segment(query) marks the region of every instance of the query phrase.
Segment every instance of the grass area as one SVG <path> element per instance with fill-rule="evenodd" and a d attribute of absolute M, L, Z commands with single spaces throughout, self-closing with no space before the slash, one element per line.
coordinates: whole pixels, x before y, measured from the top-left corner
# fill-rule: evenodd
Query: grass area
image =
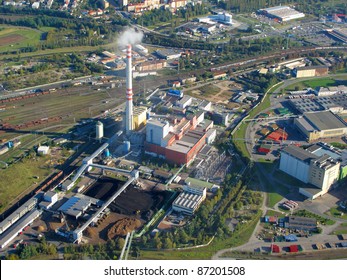
<path fill-rule="evenodd" d="M 316 221 L 323 225 L 334 225 L 335 223 L 335 221 L 325 218 L 316 214 L 310 212 L 304 209 L 303 209 L 295 212 L 294 215 L 304 217 L 310 218 L 314 218 L 318 220 Z"/>
<path fill-rule="evenodd" d="M 270 169 L 270 165 L 274 166 L 272 165 L 274 164 L 266 163 L 258 163 L 257 165 L 258 169 L 258 173 L 260 177 L 261 180 L 266 187 L 267 191 L 267 205 L 268 207 L 272 207 L 284 198 L 282 197 L 287 194 L 289 192 L 287 188 L 283 185 L 279 183 L 275 182 L 271 182 L 263 173 L 261 169 L 265 169 L 265 172 L 270 173 L 272 169 Z"/>
<path fill-rule="evenodd" d="M 341 224 L 336 228 L 334 232 L 333 232 L 330 234 L 336 235 L 343 234 L 347 234 L 347 223 L 343 223 Z"/>
<path fill-rule="evenodd" d="M 255 227 L 259 220 L 261 216 L 261 211 L 258 212 L 251 221 L 236 232 L 230 237 L 226 239 L 215 239 L 210 245 L 206 247 L 186 250 L 174 250 L 162 251 L 142 250 L 140 259 L 159 260 L 175 260 L 182 259 L 180 260 L 196 259 L 200 260 L 205 259 L 210 259 L 219 250 L 231 247 L 236 247 L 241 245 L 247 242 L 253 233 Z"/>
<path fill-rule="evenodd" d="M 81 46 L 67 47 L 52 49 L 40 50 L 35 52 L 21 53 L 20 56 L 21 58 L 32 57 L 50 55 L 58 53 L 68 53 L 75 52 L 73 53 L 87 52 L 96 51 L 100 49 L 100 48 L 109 49 L 115 46 L 113 45 L 115 44 L 105 44 L 107 45 L 89 46 Z M 6 59 L 13 58 L 18 56 L 17 54 L 1 55 L 0 53 L 0 59 Z"/>
<path fill-rule="evenodd" d="M 288 91 L 295 90 L 296 86 L 299 90 L 301 90 L 308 87 L 315 88 L 319 86 L 323 87 L 327 87 L 341 85 L 346 85 L 347 83 L 344 79 L 347 77 L 345 74 L 340 74 L 338 75 L 333 75 L 337 77 L 336 78 L 328 77 L 315 77 L 309 78 L 305 80 L 300 79 L 300 81 L 289 86 L 284 90 Z M 338 78 L 340 78 L 343 80 L 338 80 Z"/>
<path fill-rule="evenodd" d="M 285 217 L 286 215 L 281 213 L 281 212 L 276 211 L 272 210 L 267 210 L 266 214 L 264 215 L 269 216 L 276 216 L 280 218 Z"/>
<path fill-rule="evenodd" d="M 25 159 L 21 162 L 9 167 L 9 168 L 0 170 L 0 178 L 1 176 L 0 185 L 0 212 L 8 206 L 16 197 L 25 192 L 36 187 L 39 182 L 44 178 L 48 176 L 53 170 L 48 164 L 49 158 L 43 157 L 37 157 L 33 159 Z M 34 176 L 37 176 L 42 179 L 35 179 Z"/>
<path fill-rule="evenodd" d="M 206 85 L 202 85 L 204 86 L 197 88 L 193 90 L 187 91 L 186 94 L 189 95 L 195 96 L 199 98 L 204 97 L 210 97 L 220 92 L 221 90 L 220 88 L 214 85 L 210 84 Z M 197 93 L 198 92 L 200 93 Z"/>
<path fill-rule="evenodd" d="M 328 211 L 325 214 L 338 218 L 344 219 L 347 220 L 347 213 L 343 211 L 338 207 L 334 207 L 332 208 Z"/>
<path fill-rule="evenodd" d="M 305 81 L 304 84 L 307 87 L 315 88 L 319 86 L 324 87 L 334 86 L 336 83 L 336 81 L 334 79 L 330 78 L 322 78 L 324 79 L 313 80 Z"/>
<path fill-rule="evenodd" d="M 35 45 L 41 38 L 42 33 L 41 31 L 29 28 L 17 27 L 9 27 L 5 25 L 0 25 L 1 28 L 3 28 L 0 32 L 0 52 L 13 51 L 29 45 Z"/>

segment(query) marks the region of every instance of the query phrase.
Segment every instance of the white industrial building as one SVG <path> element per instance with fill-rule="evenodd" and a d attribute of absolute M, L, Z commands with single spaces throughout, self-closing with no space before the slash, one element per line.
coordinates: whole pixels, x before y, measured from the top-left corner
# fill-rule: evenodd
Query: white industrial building
<path fill-rule="evenodd" d="M 37 153 L 40 155 L 45 155 L 49 154 L 49 150 L 51 149 L 47 146 L 39 146 L 37 150 Z"/>
<path fill-rule="evenodd" d="M 27 213 L 23 216 L 10 228 L 4 233 L 0 235 L 0 248 L 2 249 L 6 247 L 11 241 L 17 237 L 19 233 L 23 231 L 24 228 L 30 224 L 41 215 L 42 211 L 37 209 L 33 209 L 28 213 Z"/>
<path fill-rule="evenodd" d="M 139 44 L 136 44 L 135 46 L 135 50 L 141 54 L 143 55 L 147 55 L 149 51 L 148 50 L 148 49 L 143 46 Z"/>
<path fill-rule="evenodd" d="M 340 173 L 340 163 L 330 152 L 317 152 L 321 149 L 311 148 L 313 149 L 304 149 L 294 146 L 287 146 L 281 151 L 280 166 L 280 170 L 307 184 L 309 184 L 307 188 L 300 188 L 299 192 L 310 199 L 314 199 L 328 192 L 331 187 L 338 181 Z"/>
<path fill-rule="evenodd" d="M 215 141 L 217 134 L 217 130 L 215 129 L 209 129 L 206 134 L 206 144 L 211 144 Z"/>
<path fill-rule="evenodd" d="M 6 218 L 0 223 L 0 234 L 4 233 L 9 227 L 15 223 L 27 213 L 36 207 L 37 203 L 37 197 L 36 199 L 35 197 L 30 199 L 21 206 L 14 212 Z"/>
<path fill-rule="evenodd" d="M 194 194 L 187 192 L 182 192 L 175 200 L 172 205 L 172 207 L 174 211 L 183 213 L 188 215 L 192 215 L 196 211 L 203 200 L 203 199 L 202 195 Z"/>
<path fill-rule="evenodd" d="M 58 201 L 58 193 L 57 193 L 53 191 L 47 191 L 43 196 L 43 201 L 39 203 L 39 207 L 42 209 L 48 210 L 49 209 Z"/>
<path fill-rule="evenodd" d="M 191 97 L 187 95 L 186 95 L 184 96 L 183 97 L 183 98 L 177 101 L 176 104 L 179 107 L 184 109 L 185 108 L 191 105 L 192 103 L 192 97 Z"/>
<path fill-rule="evenodd" d="M 147 121 L 146 128 L 146 141 L 150 143 L 162 146 L 162 147 L 165 146 L 164 139 L 169 133 L 170 126 L 168 121 L 159 120 L 155 119 L 150 119 Z"/>
<path fill-rule="evenodd" d="M 259 12 L 271 18 L 274 18 L 280 21 L 280 22 L 284 22 L 288 21 L 305 17 L 305 14 L 297 11 L 294 9 L 287 6 L 278 6 L 269 8 L 261 9 L 260 8 Z"/>

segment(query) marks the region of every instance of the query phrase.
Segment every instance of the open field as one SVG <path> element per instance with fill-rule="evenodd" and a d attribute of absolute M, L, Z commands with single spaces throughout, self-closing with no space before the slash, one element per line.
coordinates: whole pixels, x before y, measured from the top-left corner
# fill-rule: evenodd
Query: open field
<path fill-rule="evenodd" d="M 9 27 L 5 25 L 0 25 L 0 28 L 4 28 L 0 32 L 0 53 L 3 52 L 16 50 L 29 45 L 34 45 L 39 42 L 41 37 L 42 33 L 41 31 L 29 28 L 17 27 Z"/>
<path fill-rule="evenodd" d="M 342 75 L 337 75 L 339 76 L 335 78 L 327 77 L 320 77 L 306 78 L 306 80 L 302 80 L 289 86 L 284 90 L 289 91 L 290 91 L 298 89 L 301 90 L 305 88 L 313 88 L 313 89 L 319 86 L 322 87 L 328 87 L 340 85 L 347 85 L 347 84 L 346 80 L 347 76 L 346 74 L 340 74 Z"/>
<path fill-rule="evenodd" d="M 0 212 L 4 209 L 18 196 L 24 192 L 34 189 L 41 180 L 49 175 L 53 170 L 49 163 L 49 159 L 45 157 L 36 157 L 33 159 L 26 159 L 6 169 L 0 169 L 0 176 L 1 177 L 0 184 Z"/>

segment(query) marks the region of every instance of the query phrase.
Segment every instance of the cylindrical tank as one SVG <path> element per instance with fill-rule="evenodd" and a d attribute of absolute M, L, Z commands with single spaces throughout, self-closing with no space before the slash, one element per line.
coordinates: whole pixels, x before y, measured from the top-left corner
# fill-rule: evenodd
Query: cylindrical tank
<path fill-rule="evenodd" d="M 110 157 L 110 153 L 109 149 L 105 149 L 104 154 L 105 152 L 105 157 Z"/>
<path fill-rule="evenodd" d="M 104 134 L 103 127 L 103 122 L 102 124 L 99 120 L 96 125 L 96 139 L 99 140 L 103 138 Z"/>
<path fill-rule="evenodd" d="M 129 141 L 125 141 L 123 142 L 124 144 L 124 152 L 126 153 L 130 152 L 130 149 L 131 145 Z"/>

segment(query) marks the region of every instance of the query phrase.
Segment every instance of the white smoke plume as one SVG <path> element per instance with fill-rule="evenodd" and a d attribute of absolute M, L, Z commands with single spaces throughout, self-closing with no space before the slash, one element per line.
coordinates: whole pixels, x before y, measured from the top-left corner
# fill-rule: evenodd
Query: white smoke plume
<path fill-rule="evenodd" d="M 143 33 L 141 31 L 137 31 L 133 28 L 126 28 L 120 35 L 117 41 L 118 47 L 122 49 L 123 48 L 127 46 L 129 44 L 133 44 L 131 45 L 137 44 L 141 42 L 143 37 Z"/>

